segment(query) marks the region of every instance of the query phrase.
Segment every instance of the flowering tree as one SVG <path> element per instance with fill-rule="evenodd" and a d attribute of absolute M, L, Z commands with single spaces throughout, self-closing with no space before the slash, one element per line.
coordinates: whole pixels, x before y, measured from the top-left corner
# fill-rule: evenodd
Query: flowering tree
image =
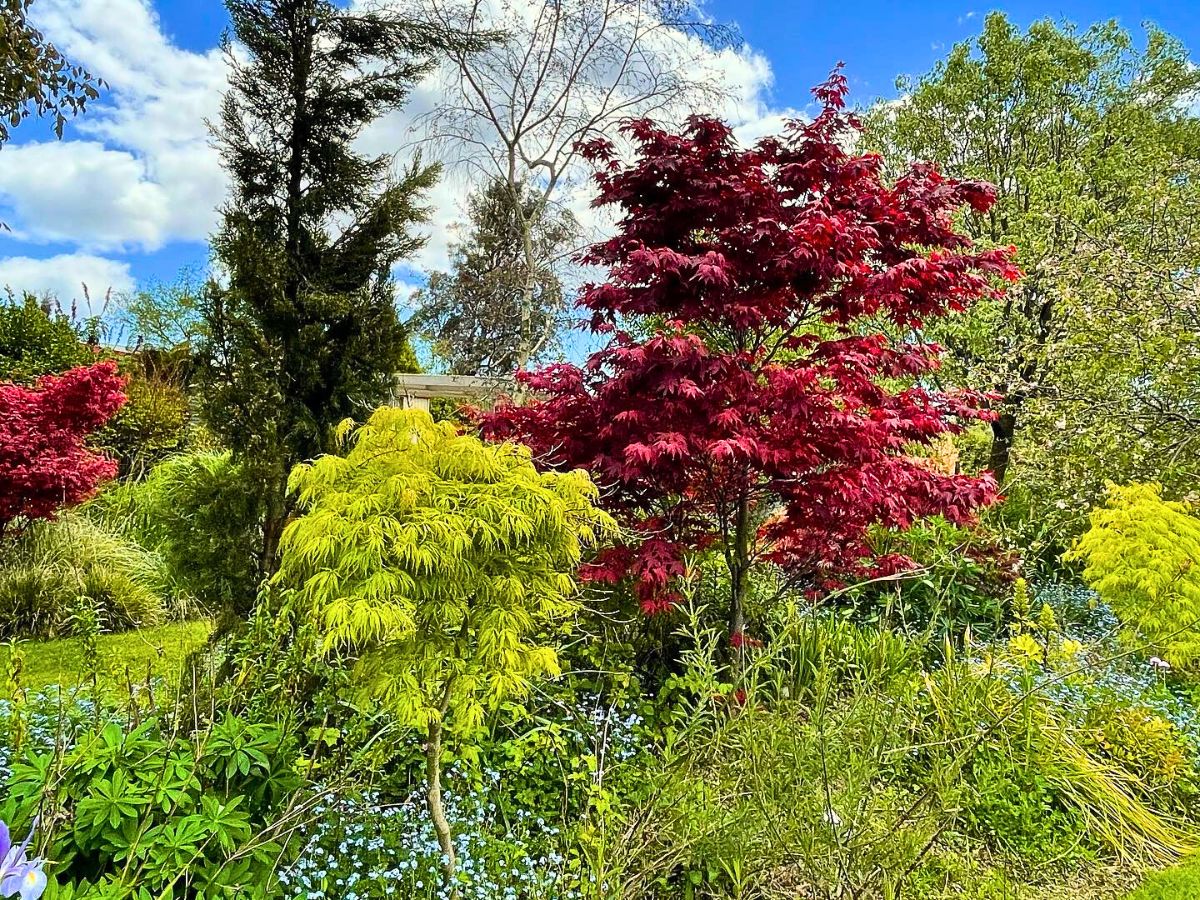
<path fill-rule="evenodd" d="M 77 504 L 91 495 L 102 480 L 116 475 L 117 463 L 87 448 L 86 437 L 106 423 L 125 402 L 124 381 L 113 362 L 104 362 L 37 379 L 33 388 L 0 383 L 0 538 L 15 525 L 52 517 L 62 507 Z"/>
<path fill-rule="evenodd" d="M 585 153 L 597 165 L 598 203 L 623 212 L 618 235 L 591 248 L 584 262 L 609 267 L 608 281 L 584 287 L 579 304 L 591 312 L 591 329 L 611 339 L 580 368 L 566 363 L 518 376 L 539 399 L 525 405 L 504 404 L 481 418 L 486 436 L 523 440 L 549 466 L 590 470 L 630 537 L 586 570 L 592 579 L 611 582 L 630 577 L 645 613 L 667 610 L 674 604 L 687 550 L 719 548 L 729 571 L 729 639 L 741 643 L 749 572 L 756 563 L 772 560 L 812 587 L 870 564 L 865 531 L 872 524 L 900 527 L 933 513 L 961 523 L 996 495 L 993 479 L 943 474 L 913 454 L 966 420 L 986 417 L 980 397 L 934 390 L 939 348 L 904 339 L 925 321 L 997 292 L 997 280 L 1017 277 L 1008 250 L 978 252 L 954 229 L 953 215 L 965 205 L 985 211 L 994 197 L 988 184 L 947 180 L 928 166 L 915 166 L 891 187 L 882 182 L 880 158 L 847 152 L 858 124 L 844 109 L 846 79 L 838 72 L 813 92 L 823 109 L 813 121 L 791 123 L 785 135 L 741 149 L 726 124 L 697 116 L 677 135 L 640 120 L 625 127 L 637 150 L 633 164 L 622 164 L 609 141 L 592 141 Z"/>

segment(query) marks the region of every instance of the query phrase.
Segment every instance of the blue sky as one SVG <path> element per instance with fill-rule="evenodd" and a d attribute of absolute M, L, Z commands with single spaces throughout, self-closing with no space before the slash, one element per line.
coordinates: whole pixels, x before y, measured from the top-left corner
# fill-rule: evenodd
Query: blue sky
<path fill-rule="evenodd" d="M 152 280 L 172 280 L 182 267 L 204 268 L 208 256 L 205 241 L 223 193 L 222 178 L 203 126 L 204 117 L 214 115 L 223 80 L 217 45 L 226 20 L 219 0 L 35 0 L 34 16 L 54 42 L 110 82 L 111 90 L 56 144 L 37 123 L 22 129 L 0 160 L 0 218 L 14 229 L 0 237 L 0 285 L 57 292 L 65 300 L 78 295 L 83 280 L 96 296 L 110 285 L 121 291 Z M 810 2 L 798 0 L 708 0 L 708 10 L 718 20 L 736 22 L 749 46 L 747 67 L 739 72 L 748 101 L 743 120 L 769 123 L 775 111 L 806 108 L 809 88 L 844 60 L 856 103 L 893 95 L 896 76 L 925 72 L 957 42 L 976 34 L 988 9 L 1001 8 L 1022 26 L 1044 16 L 1083 24 L 1114 17 L 1139 35 L 1141 22 L 1151 20 L 1183 40 L 1200 62 L 1200 3 L 1126 0 L 1083 2 L 1004 2 L 995 7 L 961 2 Z M 457 216 L 454 192 L 446 188 L 433 200 L 438 209 L 430 251 L 403 278 L 419 284 L 422 270 L 444 260 L 446 226 Z"/>
<path fill-rule="evenodd" d="M 990 10 L 1001 9 L 1022 27 L 1044 17 L 1084 24 L 1114 18 L 1138 35 L 1142 22 L 1151 21 L 1183 40 L 1195 59 L 1200 59 L 1200 4 L 1192 0 L 1081 2 L 1008 2 L 973 5 L 971 1 L 889 2 L 885 0 L 824 0 L 713 0 L 707 5 L 716 18 L 738 22 L 747 41 L 770 60 L 775 74 L 775 98 L 780 105 L 797 106 L 804 102 L 806 89 L 821 78 L 837 60 L 845 61 L 856 100 L 894 95 L 894 81 L 898 74 L 919 74 L 929 69 L 954 44 L 978 33 L 983 16 Z"/>

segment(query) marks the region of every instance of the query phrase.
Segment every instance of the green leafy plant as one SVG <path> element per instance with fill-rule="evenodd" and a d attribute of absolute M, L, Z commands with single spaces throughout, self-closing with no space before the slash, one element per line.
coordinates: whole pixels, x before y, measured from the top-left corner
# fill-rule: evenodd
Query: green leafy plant
<path fill-rule="evenodd" d="M 1113 608 L 1131 641 L 1146 644 L 1176 668 L 1194 672 L 1200 669 L 1200 533 L 1200 520 L 1192 515 L 1189 504 L 1164 500 L 1159 484 L 1132 484 L 1121 486 L 1108 483 L 1106 505 L 1091 514 L 1091 526 L 1066 559 L 1084 562 L 1084 579 Z"/>
<path fill-rule="evenodd" d="M 59 373 L 96 361 L 96 349 L 85 344 L 79 325 L 49 301 L 25 293 L 20 299 L 11 294 L 0 300 L 0 382 L 31 383 L 42 375 Z"/>
<path fill-rule="evenodd" d="M 227 452 L 199 451 L 169 458 L 154 467 L 142 481 L 127 481 L 109 489 L 86 508 L 87 514 L 161 556 L 173 583 L 181 593 L 196 598 L 209 609 L 248 610 L 257 591 L 258 507 L 250 491 L 243 489 L 243 471 Z"/>
<path fill-rule="evenodd" d="M 0 625 L 0 635 L 28 637 L 71 633 L 72 619 L 84 602 L 95 610 L 101 630 L 117 631 L 186 615 L 189 604 L 172 590 L 169 574 L 161 556 L 76 513 L 68 513 L 56 521 L 36 523 L 7 547 L 0 565 L 0 601 L 7 613 Z"/>
<path fill-rule="evenodd" d="M 146 890 L 157 897 L 218 896 L 270 885 L 286 832 L 278 828 L 276 816 L 300 783 L 292 768 L 295 745 L 278 726 L 227 717 L 191 738 L 156 716 L 127 731 L 114 721 L 84 735 L 67 752 L 29 753 L 13 764 L 7 795 L 0 806 L 7 820 L 26 825 L 38 816 L 43 824 L 43 856 L 53 861 L 53 878 L 77 891 L 129 897 Z"/>
<path fill-rule="evenodd" d="M 978 526 L 960 526 L 935 516 L 902 531 L 876 528 L 871 535 L 872 549 L 880 556 L 899 556 L 911 562 L 910 572 L 900 572 L 894 581 L 870 582 L 850 593 L 859 618 L 869 622 L 885 621 L 912 632 L 928 631 L 939 640 L 946 634 L 959 638 L 968 627 L 983 637 L 997 634 L 1009 614 L 1007 606 L 1020 565 L 1020 556 L 1006 549 L 994 535 Z"/>
<path fill-rule="evenodd" d="M 1064 808 L 1053 785 L 1039 768 L 1038 759 L 1030 760 L 1012 752 L 1014 747 L 998 748 L 978 753 L 970 763 L 970 790 L 964 794 L 964 816 L 969 827 L 984 837 L 995 847 L 1035 865 L 1064 861 L 1092 849 L 1087 843 L 1086 822 L 1073 810 Z"/>
<path fill-rule="evenodd" d="M 558 673 L 557 655 L 548 633 L 575 611 L 573 573 L 586 549 L 611 527 L 611 519 L 592 505 L 598 491 L 583 472 L 539 474 L 524 447 L 484 443 L 449 424 L 435 424 L 427 412 L 384 407 L 359 429 L 342 428 L 349 447 L 345 456 L 325 456 L 295 469 L 289 482 L 304 513 L 285 529 L 277 586 L 294 588 L 295 602 L 316 622 L 325 652 L 339 649 L 356 657 L 364 688 L 403 724 L 426 732 L 428 806 L 446 859 L 446 881 L 454 881 L 455 850 L 440 798 L 443 735 L 467 738 L 481 727 L 485 711 L 527 694 L 534 679 Z"/>
<path fill-rule="evenodd" d="M 144 475 L 147 469 L 183 447 L 186 441 L 191 420 L 190 401 L 183 387 L 163 375 L 149 374 L 139 367 L 130 372 L 125 390 L 128 402 L 95 437 L 93 442 L 118 461 L 122 474 L 136 477 Z"/>
<path fill-rule="evenodd" d="M 1087 743 L 1089 749 L 1099 757 L 1128 772 L 1140 796 L 1190 818 L 1194 815 L 1200 794 L 1200 777 L 1188 742 L 1172 722 L 1151 710 L 1140 705 L 1097 704 L 1090 710 L 1086 721 L 1091 729 L 1091 738 Z"/>

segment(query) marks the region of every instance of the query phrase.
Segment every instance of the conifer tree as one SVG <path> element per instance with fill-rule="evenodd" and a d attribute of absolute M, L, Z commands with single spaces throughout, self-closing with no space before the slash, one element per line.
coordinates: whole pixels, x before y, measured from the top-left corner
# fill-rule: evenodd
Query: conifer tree
<path fill-rule="evenodd" d="M 526 186 L 521 186 L 515 198 L 511 184 L 494 178 L 468 199 L 469 231 L 453 252 L 451 271 L 431 273 L 427 287 L 417 295 L 418 313 L 407 323 L 431 341 L 435 351 L 454 373 L 509 376 L 524 364 L 544 357 L 559 330 L 565 310 L 564 290 L 555 265 L 568 253 L 578 225 L 569 211 L 551 208 L 537 212 L 532 207 L 543 202 Z M 528 221 L 530 247 L 524 240 Z"/>
<path fill-rule="evenodd" d="M 390 269 L 422 245 L 413 228 L 426 217 L 420 198 L 435 182 L 439 170 L 416 159 L 398 175 L 392 155 L 368 156 L 354 147 L 365 126 L 403 105 L 413 85 L 425 74 L 433 55 L 458 39 L 383 10 L 344 9 L 327 0 L 227 0 L 233 36 L 226 45 L 231 84 L 213 131 L 233 186 L 213 248 L 224 276 L 208 290 L 203 306 L 208 383 L 204 392 L 208 420 L 242 461 L 252 463 L 263 509 L 263 573 L 273 570 L 279 534 L 286 518 L 285 481 L 291 466 L 329 448 L 331 428 L 349 414 L 374 407 L 386 396 L 393 373 L 415 367 L 395 305 Z"/>

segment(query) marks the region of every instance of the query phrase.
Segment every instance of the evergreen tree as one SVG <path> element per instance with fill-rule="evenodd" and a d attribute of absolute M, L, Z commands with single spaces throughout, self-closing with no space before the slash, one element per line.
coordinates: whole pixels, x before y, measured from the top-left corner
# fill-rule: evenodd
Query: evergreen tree
<path fill-rule="evenodd" d="M 414 361 L 395 307 L 391 268 L 422 245 L 412 228 L 426 217 L 420 198 L 434 183 L 439 171 L 418 159 L 397 175 L 392 155 L 369 156 L 355 150 L 354 142 L 368 124 L 401 106 L 435 54 L 458 40 L 454 35 L 412 23 L 387 11 L 344 10 L 326 0 L 226 0 L 234 35 L 226 44 L 231 80 L 214 133 L 232 182 L 232 196 L 224 208 L 213 248 L 224 277 L 207 290 L 203 310 L 208 385 L 204 393 L 208 421 L 249 467 L 263 510 L 263 573 L 274 569 L 278 538 L 287 515 L 285 484 L 290 467 L 331 447 L 331 427 L 346 416 L 373 407 L 386 397 L 393 372 L 414 369 Z"/>
<path fill-rule="evenodd" d="M 508 181 L 492 178 L 484 189 L 472 194 L 468 202 L 469 232 L 453 251 L 451 272 L 433 272 L 426 287 L 417 297 L 418 312 L 407 324 L 432 342 L 435 351 L 454 373 L 509 375 L 524 364 L 545 354 L 559 328 L 564 310 L 564 291 L 555 264 L 566 255 L 577 228 L 574 218 L 567 210 L 544 211 L 535 215 L 534 207 L 541 202 L 525 184 L 515 194 Z M 524 221 L 530 221 L 533 270 L 528 278 Z"/>

